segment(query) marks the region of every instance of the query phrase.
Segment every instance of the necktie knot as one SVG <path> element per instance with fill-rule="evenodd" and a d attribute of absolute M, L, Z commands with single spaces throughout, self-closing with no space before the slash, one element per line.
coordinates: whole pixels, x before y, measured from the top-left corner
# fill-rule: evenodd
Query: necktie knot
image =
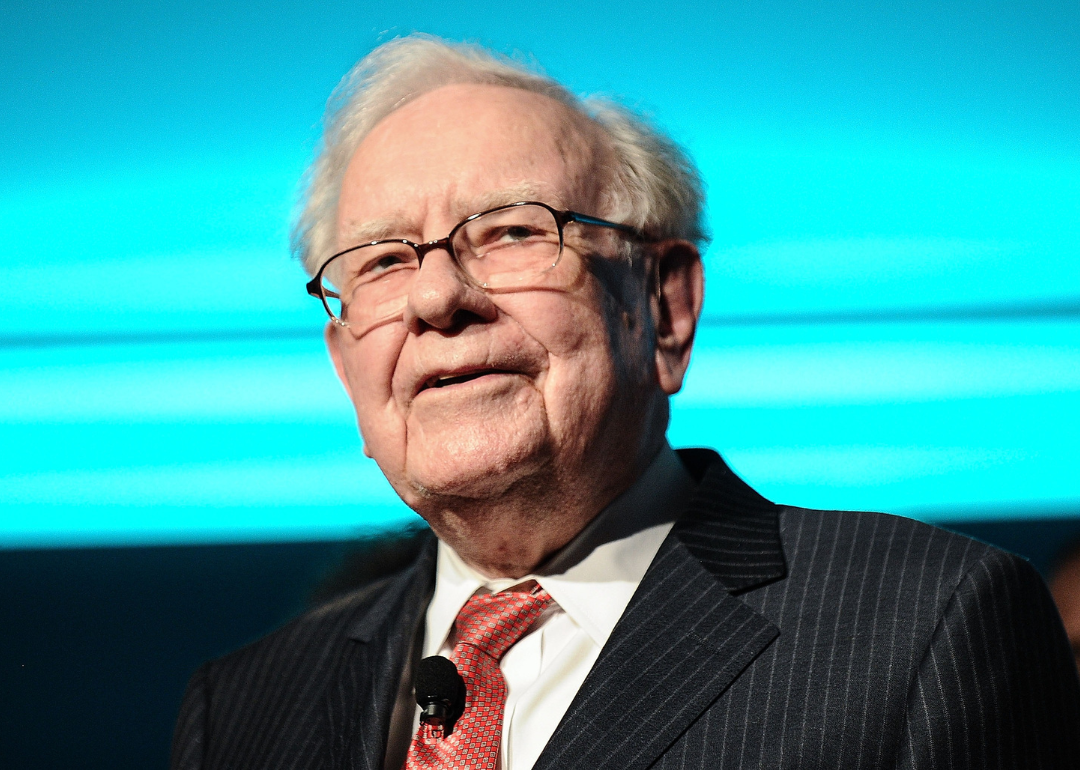
<path fill-rule="evenodd" d="M 512 591 L 476 595 L 470 598 L 458 614 L 454 626 L 458 644 L 473 645 L 497 661 L 533 625 L 552 600 L 549 594 L 542 588 L 534 592 Z"/>

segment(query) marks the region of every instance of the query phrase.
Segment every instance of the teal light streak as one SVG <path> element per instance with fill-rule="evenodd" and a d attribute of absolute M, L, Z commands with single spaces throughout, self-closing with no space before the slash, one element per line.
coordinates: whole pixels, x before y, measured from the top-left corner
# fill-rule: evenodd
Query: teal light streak
<path fill-rule="evenodd" d="M 335 538 L 407 520 L 408 513 L 359 449 L 353 415 L 321 349 L 322 312 L 302 291 L 304 276 L 287 254 L 287 225 L 296 185 L 314 143 L 321 103 L 349 64 L 379 41 L 417 29 L 529 52 L 578 91 L 616 94 L 658 116 L 699 161 L 710 194 L 707 317 L 685 392 L 674 400 L 672 442 L 717 446 L 750 481 L 776 499 L 805 505 L 885 509 L 921 515 L 1055 515 L 1080 510 L 1076 425 L 1080 424 L 1080 337 L 1074 312 L 1002 323 L 984 320 L 995 308 L 1074 307 L 1080 298 L 1080 67 L 1076 3 L 1031 3 L 998 8 L 922 3 L 900 9 L 873 3 L 688 3 L 674 15 L 668 3 L 578 2 L 572 17 L 606 20 L 604 24 L 568 24 L 560 7 L 524 26 L 513 4 L 479 2 L 469 12 L 425 2 L 332 7 L 288 2 L 266 15 L 241 2 L 214 6 L 122 2 L 55 9 L 37 4 L 11 6 L 0 34 L 0 138 L 0 547 Z M 739 319 L 846 314 L 860 323 L 737 325 Z M 948 323 L 910 320 L 942 308 L 954 313 Z M 877 312 L 909 322 L 867 323 Z"/>

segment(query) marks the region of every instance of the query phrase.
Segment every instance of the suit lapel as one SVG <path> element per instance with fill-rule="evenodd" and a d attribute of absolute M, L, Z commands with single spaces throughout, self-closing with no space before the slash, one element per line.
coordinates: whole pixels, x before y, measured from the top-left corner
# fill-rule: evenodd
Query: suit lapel
<path fill-rule="evenodd" d="M 679 451 L 680 458 L 699 482 L 698 490 L 673 529 L 672 535 L 680 540 L 701 565 L 734 594 L 781 579 L 787 573 L 779 530 L 778 507 L 757 493 L 731 471 L 715 451 L 704 449 L 688 449 Z"/>
<path fill-rule="evenodd" d="M 381 770 L 386 750 L 387 733 L 400 678 L 434 585 L 435 538 L 431 537 L 417 560 L 410 568 L 393 579 L 370 609 L 349 627 L 347 645 L 339 671 L 327 693 L 326 704 L 331 745 L 331 767 L 355 770 Z"/>
<path fill-rule="evenodd" d="M 586 768 L 648 768 L 780 633 L 775 626 L 733 595 L 784 577 L 776 507 L 755 493 L 733 474 L 715 453 L 693 450 L 681 457 L 691 473 L 700 478 L 698 492 L 663 544 L 593 668 L 533 769 Z"/>

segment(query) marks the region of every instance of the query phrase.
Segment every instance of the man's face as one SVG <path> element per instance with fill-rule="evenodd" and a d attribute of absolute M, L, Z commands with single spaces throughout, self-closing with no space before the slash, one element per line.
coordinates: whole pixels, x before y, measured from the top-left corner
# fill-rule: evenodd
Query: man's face
<path fill-rule="evenodd" d="M 620 467 L 637 462 L 646 419 L 658 396 L 645 289 L 617 252 L 618 238 L 612 231 L 570 224 L 562 260 L 541 282 L 521 291 L 488 293 L 467 281 L 442 249 L 429 253 L 415 279 L 401 318 L 366 330 L 328 328 L 328 340 L 337 368 L 354 404 L 367 450 L 405 501 L 423 512 L 427 501 L 449 497 L 490 498 L 536 483 L 596 485 L 598 472 L 617 477 Z M 464 217 L 495 205 L 529 199 L 602 217 L 596 154 L 608 152 L 587 127 L 553 99 L 514 89 L 483 85 L 453 85 L 427 93 L 383 119 L 357 149 L 344 178 L 337 217 L 338 249 L 383 236 L 422 242 L 442 238 Z"/>

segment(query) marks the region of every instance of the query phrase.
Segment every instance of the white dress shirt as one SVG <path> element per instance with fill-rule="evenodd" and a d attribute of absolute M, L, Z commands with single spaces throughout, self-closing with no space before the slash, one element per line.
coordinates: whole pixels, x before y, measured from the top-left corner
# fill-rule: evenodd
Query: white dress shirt
<path fill-rule="evenodd" d="M 487 579 L 464 562 L 451 547 L 439 541 L 435 591 L 426 614 L 423 656 L 450 655 L 454 647 L 453 624 L 460 609 L 474 593 L 502 591 L 528 581 L 537 581 L 554 599 L 534 626 L 501 658 L 500 666 L 508 687 L 500 754 L 500 770 L 529 770 L 538 758 L 599 655 L 677 516 L 694 490 L 694 482 L 667 443 L 642 476 L 587 526 L 580 534 L 535 573 L 519 579 Z M 420 709 L 415 708 L 412 735 L 417 733 Z"/>

